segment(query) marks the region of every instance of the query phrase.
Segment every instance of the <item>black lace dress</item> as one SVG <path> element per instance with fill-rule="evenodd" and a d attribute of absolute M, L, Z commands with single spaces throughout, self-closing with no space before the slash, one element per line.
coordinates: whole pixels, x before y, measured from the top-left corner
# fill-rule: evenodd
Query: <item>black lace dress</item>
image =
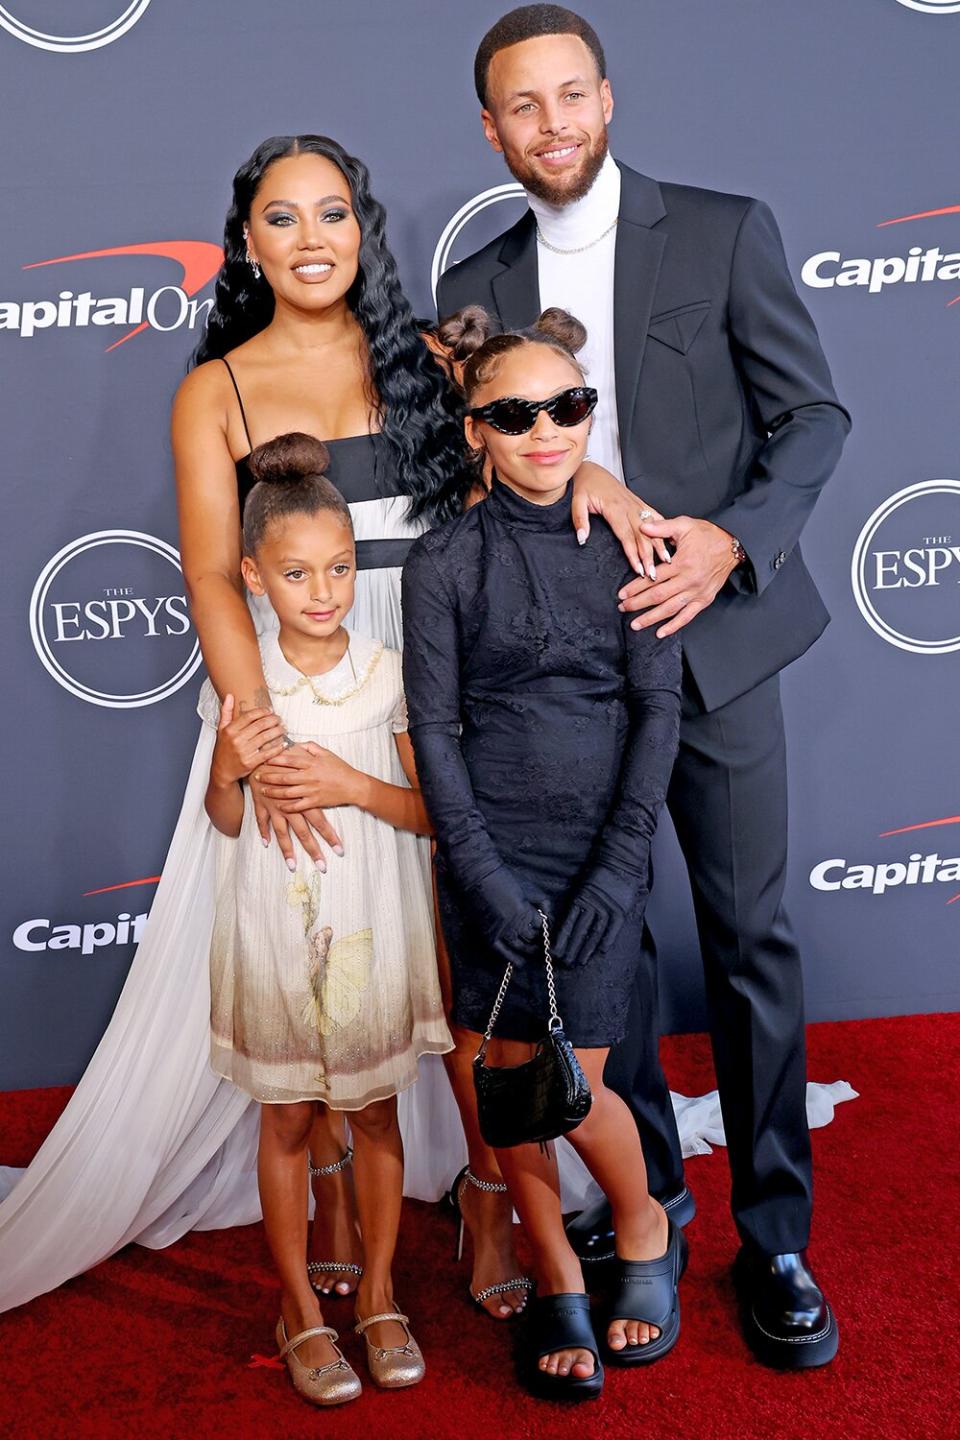
<path fill-rule="evenodd" d="M 483 1031 L 506 964 L 491 947 L 514 900 L 543 902 L 555 930 L 582 884 L 598 866 L 627 887 L 626 918 L 609 948 L 593 954 L 582 968 L 556 970 L 559 1007 L 569 1039 L 581 1047 L 606 1046 L 622 1038 L 640 942 L 649 875 L 649 850 L 677 749 L 681 666 L 678 638 L 658 641 L 653 630 L 633 631 L 617 607 L 616 591 L 625 578 L 621 545 L 602 521 L 594 519 L 588 545 L 579 547 L 570 518 L 570 494 L 550 506 L 533 505 L 495 479 L 489 498 L 414 543 L 403 573 L 404 681 L 420 783 L 438 835 L 437 871 L 441 918 L 451 960 L 456 1024 Z M 531 959 L 511 982 L 496 1034 L 529 1041 L 542 1035 L 548 1010 L 543 960 Z"/>

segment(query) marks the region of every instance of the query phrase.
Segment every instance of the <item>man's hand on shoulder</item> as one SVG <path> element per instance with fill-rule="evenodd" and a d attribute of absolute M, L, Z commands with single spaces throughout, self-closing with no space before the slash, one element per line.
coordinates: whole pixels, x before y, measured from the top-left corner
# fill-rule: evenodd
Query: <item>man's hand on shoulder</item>
<path fill-rule="evenodd" d="M 642 528 L 646 535 L 657 540 L 670 539 L 676 547 L 670 564 L 659 571 L 656 580 L 636 579 L 619 591 L 620 611 L 627 612 L 643 611 L 631 624 L 634 629 L 657 627 L 657 638 L 665 638 L 679 631 L 710 605 L 741 560 L 737 553 L 735 539 L 729 532 L 709 521 L 681 515 L 672 519 L 644 521 Z"/>

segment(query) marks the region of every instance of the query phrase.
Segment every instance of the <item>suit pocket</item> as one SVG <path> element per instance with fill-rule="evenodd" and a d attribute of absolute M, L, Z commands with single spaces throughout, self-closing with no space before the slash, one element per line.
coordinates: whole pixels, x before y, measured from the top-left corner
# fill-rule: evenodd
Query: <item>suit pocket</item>
<path fill-rule="evenodd" d="M 696 338 L 711 308 L 711 301 L 691 303 L 664 311 L 651 318 L 648 325 L 648 335 L 682 354 L 686 354 Z"/>

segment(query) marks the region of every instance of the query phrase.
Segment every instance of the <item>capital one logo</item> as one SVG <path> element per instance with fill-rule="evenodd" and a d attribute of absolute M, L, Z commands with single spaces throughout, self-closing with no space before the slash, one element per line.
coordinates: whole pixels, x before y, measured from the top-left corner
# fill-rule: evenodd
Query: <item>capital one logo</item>
<path fill-rule="evenodd" d="M 490 233 L 480 233 L 481 228 L 470 224 L 492 207 L 503 203 L 526 199 L 523 187 L 518 182 L 508 182 L 479 193 L 459 208 L 445 226 L 436 245 L 431 267 L 431 291 L 435 304 L 439 278 L 453 262 L 452 255 L 456 242 L 467 227 L 471 226 L 473 237 L 465 253 L 472 253 L 490 240 L 504 228 L 502 222 L 491 229 L 488 223 L 486 229 Z"/>
<path fill-rule="evenodd" d="M 844 258 L 840 250 L 824 250 L 809 257 L 801 266 L 800 277 L 803 284 L 813 289 L 860 288 L 871 296 L 878 296 L 894 285 L 926 285 L 932 282 L 949 282 L 953 291 L 960 280 L 960 251 L 949 251 L 928 243 L 908 246 L 904 254 Z M 951 204 L 878 222 L 876 229 L 911 224 L 926 238 L 927 222 L 960 215 L 960 204 Z M 954 294 L 946 303 L 948 308 L 960 302 L 960 295 Z M 960 2 L 952 8 L 960 11 Z"/>
<path fill-rule="evenodd" d="M 855 600 L 866 622 L 888 643 L 917 654 L 945 654 L 960 649 L 960 481 L 953 479 L 923 481 L 896 492 L 878 506 L 861 530 L 852 556 L 851 579 Z"/>
<path fill-rule="evenodd" d="M 96 294 L 91 290 L 65 288 L 39 299 L 0 300 L 0 330 L 15 331 L 20 339 L 32 339 L 39 331 L 101 327 L 123 327 L 126 332 L 106 347 L 109 352 L 148 329 L 164 332 L 203 325 L 213 304 L 212 298 L 201 300 L 193 298 L 213 280 L 223 262 L 223 248 L 211 242 L 183 240 L 134 244 L 66 255 L 23 265 L 25 271 L 95 260 L 149 257 L 171 262 L 179 268 L 178 284 L 165 284 L 149 292 L 143 284 L 128 286 L 125 294 Z"/>
<path fill-rule="evenodd" d="M 946 14 L 960 12 L 960 0 L 897 0 L 901 5 L 920 12 L 936 14 Z"/>
<path fill-rule="evenodd" d="M 70 542 L 54 555 L 39 574 L 30 602 L 30 632 L 39 660 L 58 684 L 85 702 L 110 708 L 137 708 L 168 698 L 189 680 L 201 663 L 200 649 L 190 621 L 178 552 L 169 543 L 142 532 L 117 529 L 91 533 Z"/>
<path fill-rule="evenodd" d="M 118 0 L 104 0 L 100 7 L 104 12 L 105 23 L 98 29 L 84 34 L 74 35 L 53 34 L 31 26 L 23 17 L 29 10 L 29 0 L 20 0 L 16 8 L 19 14 L 15 14 L 6 6 L 0 4 L 0 26 L 17 39 L 36 48 L 59 53 L 77 53 L 101 48 L 114 42 L 133 28 L 147 9 L 152 0 L 133 0 L 118 13 Z"/>

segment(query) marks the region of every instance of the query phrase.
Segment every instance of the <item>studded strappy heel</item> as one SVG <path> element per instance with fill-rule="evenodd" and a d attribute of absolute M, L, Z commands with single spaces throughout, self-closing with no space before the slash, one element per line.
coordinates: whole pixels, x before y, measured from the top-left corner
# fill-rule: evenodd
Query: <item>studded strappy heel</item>
<path fill-rule="evenodd" d="M 349 1298 L 336 1290 L 324 1291 L 314 1284 L 312 1277 L 316 1275 L 329 1274 L 342 1274 L 355 1276 L 359 1279 L 363 1274 L 363 1267 L 355 1262 L 332 1260 L 310 1260 L 306 1267 L 313 1288 L 326 1299 L 331 1298 Z M 338 1162 L 323 1166 L 314 1166 L 308 1155 L 308 1164 L 311 1182 L 314 1178 L 330 1176 L 341 1172 L 353 1161 L 353 1147 L 348 1147 L 345 1153 Z"/>
<path fill-rule="evenodd" d="M 457 1175 L 447 1197 L 448 1203 L 458 1221 L 458 1229 L 455 1259 L 462 1260 L 465 1232 L 465 1222 L 460 1201 L 463 1185 L 467 1182 L 483 1193 L 507 1193 L 508 1187 L 504 1182 L 485 1181 L 475 1177 L 468 1164 Z M 487 1287 L 476 1293 L 469 1289 L 470 1297 L 478 1307 L 486 1311 L 485 1302 L 499 1295 L 517 1291 L 529 1292 L 535 1287 L 530 1277 L 520 1276 Z M 519 1315 L 524 1307 L 525 1301 L 514 1313 Z"/>

